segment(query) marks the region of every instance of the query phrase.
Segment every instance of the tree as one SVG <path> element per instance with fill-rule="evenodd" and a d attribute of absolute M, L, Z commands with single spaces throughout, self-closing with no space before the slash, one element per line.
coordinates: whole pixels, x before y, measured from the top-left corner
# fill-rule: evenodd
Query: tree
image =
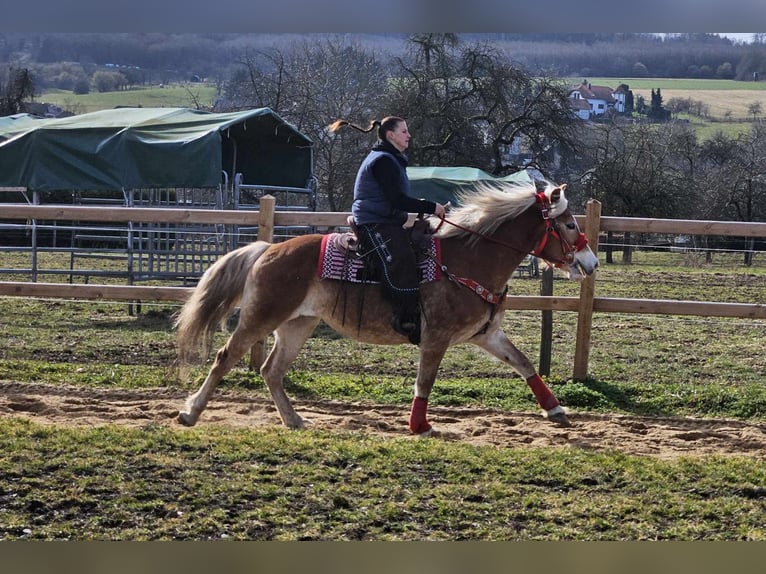
<path fill-rule="evenodd" d="M 86 94 L 90 92 L 90 83 L 87 78 L 83 77 L 77 79 L 73 87 L 73 93 L 79 95 Z"/>
<path fill-rule="evenodd" d="M 9 67 L 5 73 L 0 72 L 0 116 L 5 116 L 20 113 L 23 109 L 24 102 L 30 100 L 34 97 L 34 83 L 28 68 L 17 68 Z"/>
<path fill-rule="evenodd" d="M 532 75 L 522 68 L 513 64 L 497 50 L 485 44 L 460 45 L 450 35 L 430 34 L 426 43 L 418 36 L 409 43 L 409 53 L 397 60 L 399 71 L 390 83 L 389 98 L 392 108 L 405 117 L 414 135 L 410 155 L 414 163 L 421 165 L 461 165 L 478 167 L 498 176 L 519 169 L 519 161 L 534 161 L 551 171 L 555 166 L 555 153 L 561 150 L 573 150 L 576 146 L 578 130 L 581 124 L 570 111 L 567 86 L 552 79 Z"/>
<path fill-rule="evenodd" d="M 602 212 L 606 215 L 630 217 L 683 218 L 689 214 L 689 206 L 693 204 L 690 198 L 694 197 L 695 139 L 689 130 L 673 124 L 670 128 L 646 124 L 636 125 L 601 125 L 594 128 L 599 132 L 594 138 L 590 151 L 593 168 L 589 171 L 586 186 L 588 195 L 602 202 Z M 631 260 L 630 235 L 626 234 L 622 260 L 628 264 Z"/>
<path fill-rule="evenodd" d="M 239 109 L 251 107 L 268 107 L 293 124 L 314 142 L 315 173 L 318 180 L 321 201 L 331 211 L 350 210 L 356 169 L 374 140 L 354 130 L 345 130 L 336 135 L 330 134 L 325 128 L 335 120 L 341 118 L 363 124 L 387 114 L 383 107 L 387 80 L 383 65 L 376 55 L 348 37 L 339 36 L 295 42 L 286 47 L 246 51 L 240 59 L 238 68 L 225 85 L 226 109 Z"/>
<path fill-rule="evenodd" d="M 646 65 L 640 62 L 636 62 L 632 68 L 632 73 L 634 77 L 648 77 L 649 74 Z"/>
<path fill-rule="evenodd" d="M 716 77 L 723 79 L 731 79 L 735 77 L 735 70 L 732 64 L 728 61 L 719 65 L 716 71 Z"/>
<path fill-rule="evenodd" d="M 94 73 L 92 77 L 92 83 L 98 92 L 108 92 L 120 90 L 125 88 L 127 84 L 127 79 L 122 73 L 115 71 L 109 71 L 101 70 Z"/>
<path fill-rule="evenodd" d="M 753 121 L 755 122 L 760 114 L 762 110 L 762 106 L 760 101 L 754 101 L 748 105 L 748 113 L 753 116 Z"/>
<path fill-rule="evenodd" d="M 651 93 L 651 101 L 649 110 L 647 116 L 651 119 L 658 122 L 664 122 L 670 120 L 670 111 L 665 108 L 663 104 L 663 99 L 659 87 L 656 91 L 652 88 Z"/>
<path fill-rule="evenodd" d="M 749 133 L 733 138 L 719 132 L 703 143 L 700 150 L 701 170 L 699 175 L 701 192 L 699 200 L 701 218 L 723 220 L 750 221 L 763 221 L 766 217 L 766 137 L 766 131 L 761 124 L 754 124 Z M 751 264 L 753 252 L 751 248 L 745 251 L 744 260 L 745 264 Z"/>

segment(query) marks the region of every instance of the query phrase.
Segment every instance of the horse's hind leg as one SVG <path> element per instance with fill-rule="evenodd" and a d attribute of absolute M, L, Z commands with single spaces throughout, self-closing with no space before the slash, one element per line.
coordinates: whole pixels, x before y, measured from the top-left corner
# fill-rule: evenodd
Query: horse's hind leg
<path fill-rule="evenodd" d="M 298 355 L 305 342 L 312 333 L 319 322 L 317 317 L 302 316 L 291 320 L 279 327 L 275 332 L 275 343 L 260 371 L 262 376 L 268 387 L 273 400 L 284 424 L 290 428 L 302 428 L 303 420 L 295 411 L 284 389 L 283 379 L 290 365 Z"/>
<path fill-rule="evenodd" d="M 186 402 L 185 410 L 179 412 L 178 418 L 181 423 L 188 426 L 193 426 L 197 421 L 201 413 L 205 408 L 212 394 L 220 381 L 235 365 L 257 340 L 261 338 L 258 334 L 253 335 L 240 325 L 229 338 L 224 346 L 217 353 L 213 364 L 205 380 L 197 392 L 190 396 Z"/>

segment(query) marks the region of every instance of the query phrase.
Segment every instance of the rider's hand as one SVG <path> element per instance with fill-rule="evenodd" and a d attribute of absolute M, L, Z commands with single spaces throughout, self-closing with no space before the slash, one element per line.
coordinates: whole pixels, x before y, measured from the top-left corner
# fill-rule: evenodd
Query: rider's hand
<path fill-rule="evenodd" d="M 444 205 L 437 203 L 436 202 L 436 207 L 434 213 L 437 216 L 441 219 L 443 219 L 444 218 L 446 214 L 446 210 Z"/>

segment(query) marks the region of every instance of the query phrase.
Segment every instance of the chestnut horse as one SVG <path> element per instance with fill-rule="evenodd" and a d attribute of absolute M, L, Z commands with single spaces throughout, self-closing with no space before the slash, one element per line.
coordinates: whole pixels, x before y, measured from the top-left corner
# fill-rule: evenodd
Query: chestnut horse
<path fill-rule="evenodd" d="M 460 194 L 461 206 L 451 210 L 443 221 L 430 217 L 441 246 L 441 280 L 421 284 L 422 334 L 419 346 L 419 361 L 409 425 L 413 433 L 427 436 L 433 430 L 426 417 L 427 403 L 441 360 L 450 346 L 466 342 L 475 344 L 515 369 L 527 382 L 548 420 L 567 426 L 569 422 L 564 409 L 536 371 L 529 359 L 510 342 L 501 329 L 506 285 L 523 257 L 530 253 L 563 270 L 571 279 L 581 279 L 595 271 L 599 263 L 568 207 L 564 185 L 558 186 L 548 183 L 542 192 L 532 183 L 480 184 L 473 192 Z M 391 305 L 381 297 L 379 286 L 319 278 L 317 271 L 322 235 L 311 234 L 274 244 L 258 241 L 229 252 L 207 270 L 175 320 L 180 364 L 198 361 L 209 348 L 213 332 L 239 303 L 239 323 L 217 355 L 201 388 L 187 399 L 185 409 L 178 413 L 180 423 L 194 426 L 220 380 L 256 342 L 263 341 L 273 332 L 274 344 L 260 371 L 285 426 L 300 429 L 304 420 L 296 413 L 284 389 L 283 378 L 305 342 L 321 320 L 342 335 L 362 342 L 388 345 L 409 343 L 405 336 L 391 329 Z"/>

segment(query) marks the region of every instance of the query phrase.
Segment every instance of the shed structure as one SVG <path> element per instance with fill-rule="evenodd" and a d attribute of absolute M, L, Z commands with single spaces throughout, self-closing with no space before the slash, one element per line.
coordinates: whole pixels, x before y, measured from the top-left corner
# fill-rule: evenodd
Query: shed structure
<path fill-rule="evenodd" d="M 213 113 L 183 108 L 117 108 L 63 118 L 43 118 L 24 113 L 0 118 L 0 190 L 6 189 L 2 199 L 18 201 L 19 193 L 30 203 L 55 203 L 220 209 L 258 209 L 259 198 L 266 193 L 277 196 L 278 209 L 316 210 L 316 188 L 311 140 L 267 107 L 228 113 Z M 0 222 L 0 227 L 27 236 L 33 234 L 31 272 L 36 281 L 38 251 L 67 249 L 70 254 L 69 276 L 103 274 L 79 269 L 79 262 L 96 257 L 125 258 L 128 282 L 158 278 L 196 280 L 213 259 L 251 238 L 256 231 L 235 226 L 180 226 L 167 224 L 81 225 L 74 221 L 70 227 L 31 221 L 22 230 L 18 224 Z"/>

